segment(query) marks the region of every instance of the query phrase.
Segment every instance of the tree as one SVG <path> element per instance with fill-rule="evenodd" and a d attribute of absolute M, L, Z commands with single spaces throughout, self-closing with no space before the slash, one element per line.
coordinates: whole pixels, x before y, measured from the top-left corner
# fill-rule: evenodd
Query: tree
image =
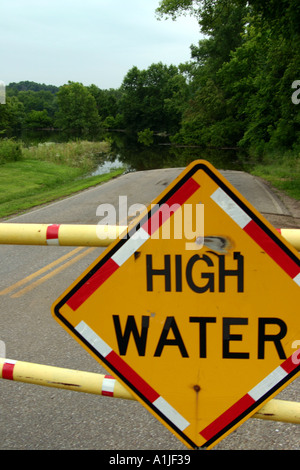
<path fill-rule="evenodd" d="M 42 90 L 36 91 L 29 90 L 27 91 L 20 91 L 17 96 L 18 100 L 22 102 L 24 106 L 24 110 L 26 115 L 28 115 L 35 111 L 36 112 L 41 112 L 45 111 L 47 114 L 49 119 L 52 118 L 52 120 L 57 109 L 56 102 L 56 96 L 49 91 Z M 54 123 L 52 121 L 49 125 Z"/>
<path fill-rule="evenodd" d="M 100 122 L 95 99 L 85 86 L 84 87 L 81 83 L 68 81 L 68 84 L 61 87 L 57 94 L 58 105 L 59 109 L 56 115 L 56 125 L 64 131 L 77 136 L 85 136 L 89 134 L 93 134 L 98 131 Z"/>
<path fill-rule="evenodd" d="M 242 136 L 242 124 L 237 120 L 228 103 L 226 92 L 220 79 L 219 72 L 223 65 L 229 61 L 232 53 L 243 41 L 242 36 L 245 26 L 247 9 L 246 5 L 232 1 L 225 4 L 216 3 L 215 8 L 209 17 L 207 11 L 201 20 L 205 31 L 209 32 L 209 36 L 199 42 L 197 46 L 191 46 L 191 52 L 193 62 L 190 68 L 190 83 L 191 97 L 183 114 L 182 125 L 181 129 L 174 140 L 188 144 L 218 147 L 235 147 Z"/>
<path fill-rule="evenodd" d="M 29 129 L 33 129 L 33 130 L 46 128 L 52 126 L 52 120 L 49 116 L 46 109 L 39 111 L 33 110 L 26 115 L 25 123 L 25 127 Z"/>
<path fill-rule="evenodd" d="M 300 33 L 300 26 L 299 22 L 300 12 L 299 0 L 248 0 L 247 3 L 255 15 L 263 17 L 268 22 L 270 26 L 278 31 L 285 31 L 287 36 Z M 223 0 L 161 0 L 159 6 L 156 10 L 158 17 L 166 16 L 175 19 L 179 16 L 185 14 L 195 15 L 199 20 L 203 32 L 209 33 L 209 25 L 214 16 L 215 11 L 219 8 L 226 8 L 233 1 Z M 235 0 L 234 3 L 237 6 L 245 5 L 245 0 Z"/>
<path fill-rule="evenodd" d="M 9 137 L 13 136 L 17 134 L 21 131 L 23 122 L 25 116 L 24 107 L 22 103 L 14 96 L 12 97 L 6 96 L 6 105 L 0 105 L 0 136 L 4 136 Z"/>
<path fill-rule="evenodd" d="M 8 84 L 7 91 L 10 93 L 15 96 L 17 96 L 20 91 L 31 91 L 35 92 L 44 91 L 48 91 L 55 95 L 58 91 L 59 89 L 60 88 L 53 85 L 49 85 L 37 83 L 32 81 L 22 81 L 18 82 L 12 82 Z"/>
<path fill-rule="evenodd" d="M 22 103 L 25 115 L 24 124 L 26 128 L 45 127 L 52 127 L 54 124 L 54 116 L 57 109 L 57 105 L 56 94 L 59 88 L 51 85 L 40 84 L 35 82 L 25 81 L 14 83 L 10 83 L 7 87 L 7 96 L 9 97 L 18 99 L 18 101 Z M 36 125 L 34 125 L 35 120 L 37 124 L 39 120 L 41 125 Z"/>
<path fill-rule="evenodd" d="M 92 95 L 95 99 L 100 120 L 102 125 L 108 117 L 113 123 L 116 119 L 119 112 L 119 101 L 121 97 L 121 91 L 117 89 L 101 89 L 93 84 L 87 89 Z"/>
<path fill-rule="evenodd" d="M 291 86 L 300 67 L 299 51 L 300 47 L 300 3 L 295 0 L 268 0 L 263 2 L 257 0 L 161 0 L 158 15 L 175 18 L 182 14 L 191 14 L 197 17 L 201 31 L 207 36 L 197 45 L 191 47 L 193 61 L 189 68 L 192 95 L 184 113 L 180 132 L 177 136 L 177 140 L 205 145 L 241 146 L 260 155 L 266 150 L 296 148 L 300 146 L 300 114 L 298 108 L 291 101 Z"/>
<path fill-rule="evenodd" d="M 155 10 L 160 17 L 164 16 L 171 17 L 175 20 L 179 15 L 188 13 L 192 14 L 196 14 L 198 7 L 202 1 L 186 0 L 160 0 L 160 6 Z"/>
<path fill-rule="evenodd" d="M 122 84 L 122 97 L 120 101 L 120 111 L 124 118 L 124 123 L 127 128 L 138 132 L 148 128 L 159 133 L 163 131 L 170 132 L 178 130 L 180 123 L 182 109 L 182 105 L 186 97 L 187 87 L 186 80 L 177 67 L 172 65 L 168 66 L 161 63 L 151 65 L 145 70 L 140 70 L 136 67 L 131 68 L 125 77 Z"/>

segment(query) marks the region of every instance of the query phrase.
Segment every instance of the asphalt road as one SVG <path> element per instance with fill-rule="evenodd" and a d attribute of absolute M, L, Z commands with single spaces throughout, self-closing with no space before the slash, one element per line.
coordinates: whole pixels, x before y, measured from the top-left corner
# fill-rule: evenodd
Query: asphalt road
<path fill-rule="evenodd" d="M 104 450 L 186 450 L 185 446 L 137 402 L 129 401 L 1 380 L 0 429 L 0 449 L 39 450 L 87 449 Z M 54 366 L 102 373 L 107 372 L 55 322 L 50 313 L 51 305 L 58 297 L 102 252 L 103 248 L 46 247 L 1 245 L 0 249 L 1 259 L 0 287 L 1 317 L 0 340 L 6 344 L 6 358 Z M 119 195 L 128 197 L 128 206 L 135 203 L 148 205 L 180 172 L 179 168 L 126 174 L 110 182 L 68 198 L 37 209 L 9 220 L 14 223 L 33 223 L 96 224 L 100 221 L 96 213 L 98 205 L 108 203 L 118 207 Z M 298 425 L 250 419 L 213 449 L 300 450 L 300 429 Z M 260 212 L 283 221 L 291 216 L 289 209 L 265 184 L 249 175 L 234 171 L 225 171 L 225 176 Z M 299 378 L 286 388 L 278 398 L 300 402 Z M 122 224 L 127 221 L 116 221 Z"/>

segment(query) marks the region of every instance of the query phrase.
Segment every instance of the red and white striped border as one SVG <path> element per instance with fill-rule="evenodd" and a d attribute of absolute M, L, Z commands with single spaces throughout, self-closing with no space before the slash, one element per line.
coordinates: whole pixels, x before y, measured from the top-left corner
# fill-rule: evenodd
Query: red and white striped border
<path fill-rule="evenodd" d="M 105 375 L 103 379 L 101 391 L 101 393 L 103 396 L 107 396 L 114 397 L 114 389 L 116 381 L 113 377 L 109 375 Z"/>
<path fill-rule="evenodd" d="M 125 379 L 130 381 L 130 383 L 137 391 L 141 393 L 144 398 L 149 401 L 156 410 L 162 414 L 178 429 L 182 431 L 188 427 L 191 424 L 182 416 L 140 376 L 118 355 L 114 352 L 110 346 L 102 339 L 82 320 L 75 328 L 77 332 L 90 346 L 106 360 L 108 364 L 114 367 Z"/>
<path fill-rule="evenodd" d="M 211 198 L 234 222 L 258 244 L 280 267 L 294 280 L 296 284 L 300 286 L 300 269 L 298 264 L 273 240 L 266 233 L 253 219 L 220 188 L 218 188 L 211 196 Z"/>
<path fill-rule="evenodd" d="M 214 437 L 225 428 L 232 423 L 256 403 L 271 392 L 274 387 L 278 389 L 281 381 L 285 379 L 299 366 L 299 362 L 294 360 L 295 354 L 298 354 L 298 350 L 282 364 L 275 369 L 266 377 L 233 405 L 222 414 L 213 422 L 200 432 L 200 435 L 208 441 Z"/>
<path fill-rule="evenodd" d="M 17 361 L 6 359 L 2 367 L 2 378 L 5 379 L 10 380 L 14 380 L 13 377 L 14 368 Z"/>
<path fill-rule="evenodd" d="M 60 224 L 52 224 L 48 226 L 46 232 L 46 241 L 47 245 L 59 245 L 59 232 Z"/>
<path fill-rule="evenodd" d="M 133 253 L 138 250 L 167 219 L 170 215 L 169 208 L 176 204 L 182 205 L 200 186 L 193 178 L 189 178 L 172 196 L 167 202 L 167 210 L 163 212 L 163 206 L 148 219 L 131 238 L 121 245 L 115 253 L 70 296 L 66 303 L 74 311 L 78 309 L 117 269 L 124 264 Z M 77 332 L 96 352 L 100 354 L 111 367 L 122 375 L 135 389 L 138 393 L 182 432 L 191 424 L 182 416 L 119 356 L 113 351 L 111 347 L 96 334 L 85 322 L 81 321 L 75 328 Z M 272 258 L 290 277 L 300 287 L 300 269 L 297 263 L 267 234 L 265 230 L 256 223 L 224 190 L 219 187 L 210 197 L 230 218 Z M 292 360 L 294 354 L 277 368 L 213 422 L 199 433 L 207 441 L 213 438 L 242 415 L 246 413 L 258 400 L 263 401 L 263 397 L 269 394 L 272 389 L 280 386 L 280 382 L 286 378 L 299 364 Z"/>
<path fill-rule="evenodd" d="M 231 219 L 255 241 L 300 287 L 300 270 L 298 264 L 289 257 L 280 247 L 276 242 L 272 240 L 244 210 L 227 194 L 219 187 L 210 197 Z M 298 362 L 294 360 L 295 353 L 273 371 L 251 390 L 227 410 L 208 426 L 199 433 L 208 441 L 214 437 L 225 428 L 231 424 L 257 402 L 270 393 L 273 388 L 279 388 L 281 381 L 285 379 L 299 366 Z"/>

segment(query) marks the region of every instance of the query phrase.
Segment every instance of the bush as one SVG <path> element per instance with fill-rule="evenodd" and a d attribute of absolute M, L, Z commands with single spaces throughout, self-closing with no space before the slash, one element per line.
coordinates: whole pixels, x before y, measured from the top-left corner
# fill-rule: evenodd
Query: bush
<path fill-rule="evenodd" d="M 62 164 L 73 167 L 81 168 L 85 168 L 87 171 L 95 166 L 95 160 L 103 155 L 108 153 L 110 149 L 110 143 L 105 141 L 99 142 L 81 141 L 71 141 L 64 143 L 47 142 L 38 144 L 38 145 L 27 148 L 24 145 L 23 150 L 24 159 L 35 159 L 42 160 L 57 164 Z"/>
<path fill-rule="evenodd" d="M 12 139 L 6 139 L 6 138 L 0 140 L 0 164 L 7 163 L 5 162 L 17 161 L 22 159 L 22 149 L 20 144 Z"/>

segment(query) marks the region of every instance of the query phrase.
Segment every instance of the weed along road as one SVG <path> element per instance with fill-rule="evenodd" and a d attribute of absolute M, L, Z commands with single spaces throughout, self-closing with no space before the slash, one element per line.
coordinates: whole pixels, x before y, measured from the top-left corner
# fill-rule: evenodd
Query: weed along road
<path fill-rule="evenodd" d="M 153 416 L 138 401 L 118 399 L 45 387 L 6 380 L 1 380 L 0 437 L 0 449 L 25 449 L 29 450 L 52 449 L 143 450 L 186 450 L 186 446 Z M 1 265 L 0 284 L 1 318 L 0 340 L 5 343 L 6 357 L 10 359 L 102 374 L 106 374 L 106 370 L 54 320 L 51 311 L 52 304 L 91 264 L 103 252 L 104 248 L 87 247 L 31 246 L 0 245 Z M 140 206 L 149 205 L 180 173 L 182 169 L 164 169 L 126 174 L 102 185 L 5 221 L 13 223 L 64 224 L 98 224 L 101 220 L 111 224 L 127 225 Z M 300 425 L 256 419 L 249 419 L 236 430 L 215 446 L 214 449 L 300 450 Z M 287 199 L 281 199 L 259 180 L 243 172 L 225 170 L 222 174 L 276 228 L 300 228 L 300 206 Z M 296 379 L 275 398 L 300 402 L 299 379 Z M 216 319 L 206 319 L 208 341 Z M 153 267 L 149 258 L 149 290 L 153 279 Z M 155 345 L 158 357 L 168 341 Z M 199 318 L 190 321 L 194 329 L 199 328 Z M 223 334 L 228 333 L 230 325 L 223 324 Z M 178 370 L 178 382 L 185 370 Z M 116 327 L 120 328 L 119 319 L 115 316 Z M 177 291 L 181 279 L 177 273 Z M 215 279 L 221 276 L 220 266 Z M 118 297 L 118 285 L 114 294 Z M 237 257 L 235 262 L 243 262 Z M 259 334 L 264 338 L 262 329 Z"/>

